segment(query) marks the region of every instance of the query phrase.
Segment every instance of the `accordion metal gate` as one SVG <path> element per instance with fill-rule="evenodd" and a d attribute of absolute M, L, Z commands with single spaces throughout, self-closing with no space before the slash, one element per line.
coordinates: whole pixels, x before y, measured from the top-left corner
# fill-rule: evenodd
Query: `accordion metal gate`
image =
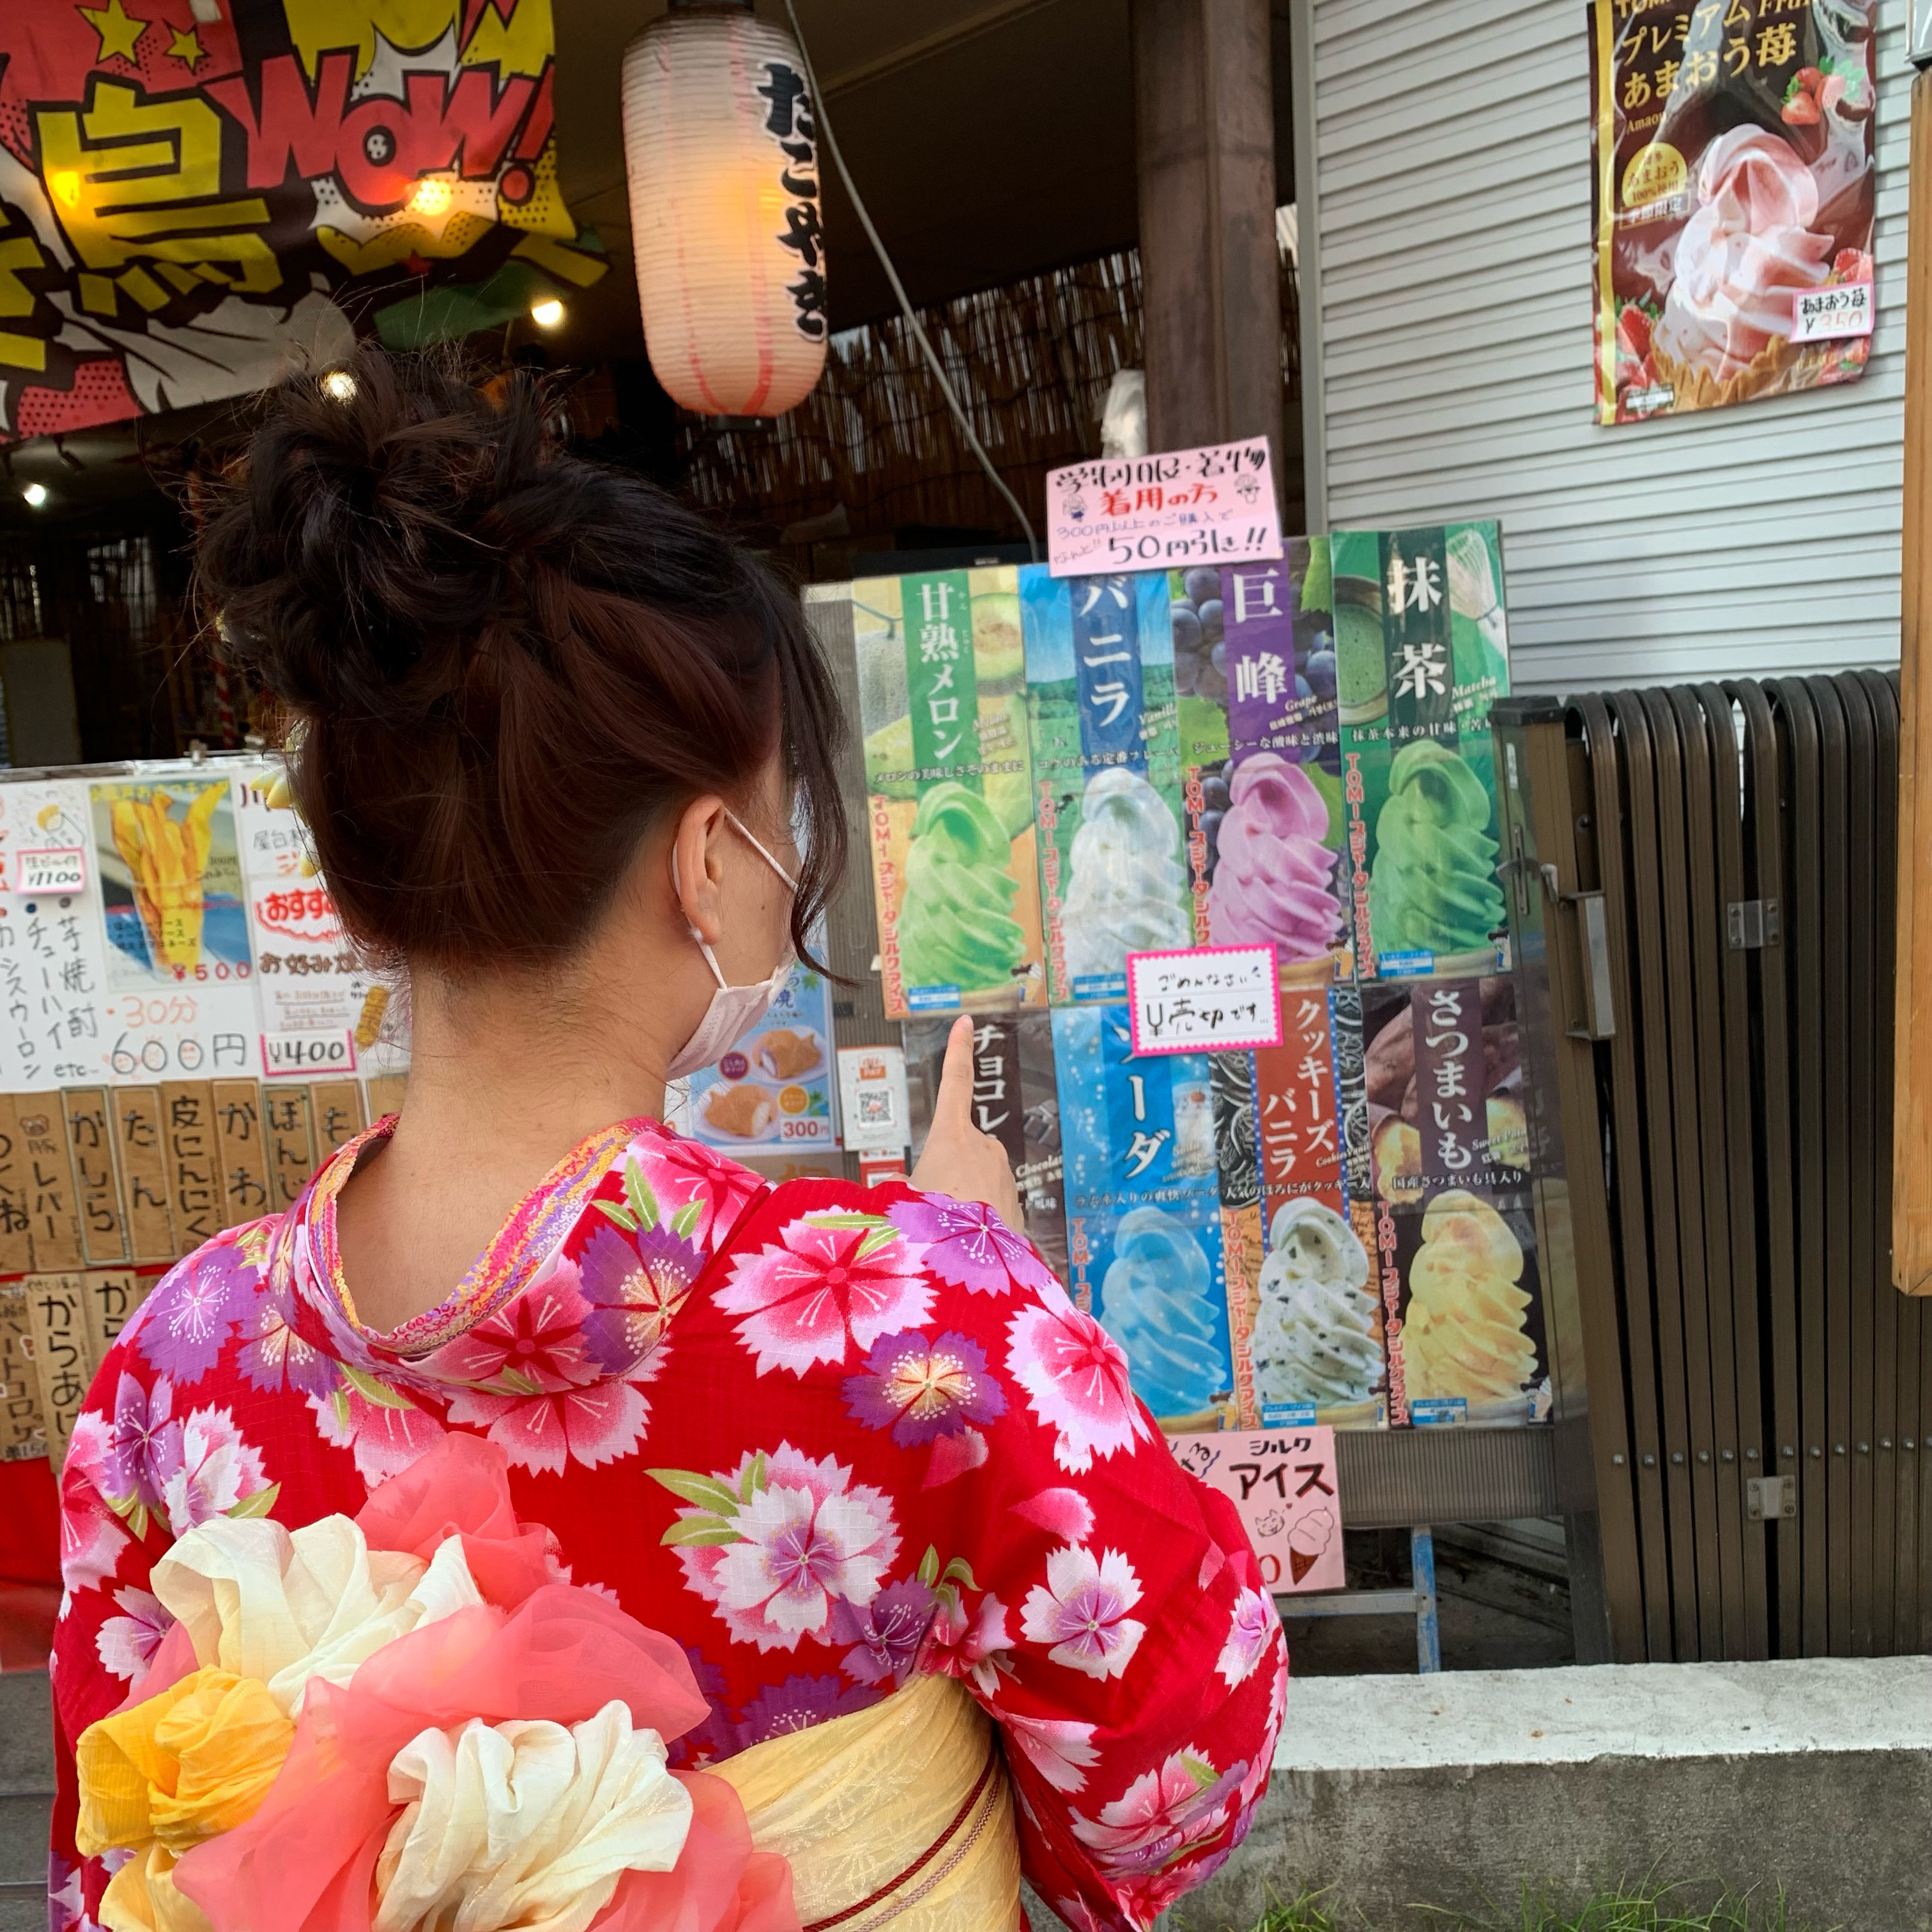
<path fill-rule="evenodd" d="M 1827 676 L 1499 701 L 1492 718 L 1504 786 L 1504 857 L 1549 1275 L 1558 1484 L 1593 1617 L 1584 1650 L 1627 1661 L 1886 1654 L 1932 1649 L 1932 1315 L 1888 1280 L 1898 711 L 1896 676 L 1858 670 Z"/>

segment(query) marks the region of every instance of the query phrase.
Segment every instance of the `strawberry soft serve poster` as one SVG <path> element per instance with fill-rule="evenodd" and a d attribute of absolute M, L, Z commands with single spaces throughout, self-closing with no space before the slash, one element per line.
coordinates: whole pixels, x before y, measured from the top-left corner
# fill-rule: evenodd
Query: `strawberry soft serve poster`
<path fill-rule="evenodd" d="M 1873 0 L 1591 0 L 1596 408 L 1606 425 L 1708 408 L 1857 380 L 1870 353 L 1875 190 Z"/>

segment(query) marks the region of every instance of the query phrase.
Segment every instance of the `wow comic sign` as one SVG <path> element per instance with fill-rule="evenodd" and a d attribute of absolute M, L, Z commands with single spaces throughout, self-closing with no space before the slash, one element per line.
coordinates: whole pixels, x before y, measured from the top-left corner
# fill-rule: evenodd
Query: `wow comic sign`
<path fill-rule="evenodd" d="M 544 289 L 586 286 L 605 271 L 593 241 L 579 233 L 556 189 L 551 10 L 544 0 L 10 0 L 0 11 L 0 436 L 64 431 L 240 394 L 276 381 L 298 358 L 340 356 L 362 332 L 404 347 L 501 322 Z"/>

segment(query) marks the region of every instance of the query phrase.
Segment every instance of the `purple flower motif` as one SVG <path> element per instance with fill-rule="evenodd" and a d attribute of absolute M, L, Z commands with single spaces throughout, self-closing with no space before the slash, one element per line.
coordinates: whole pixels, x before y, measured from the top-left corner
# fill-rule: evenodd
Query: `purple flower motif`
<path fill-rule="evenodd" d="M 629 1237 L 611 1225 L 596 1226 L 577 1259 L 578 1292 L 592 1311 L 581 1322 L 584 1343 L 590 1356 L 607 1372 L 620 1376 L 632 1375 L 655 1350 L 700 1270 L 702 1258 L 692 1244 L 662 1225 Z"/>
<path fill-rule="evenodd" d="M 862 1685 L 846 1686 L 838 1677 L 792 1675 L 781 1684 L 762 1690 L 742 1710 L 736 1730 L 740 1749 L 746 1748 L 776 1736 L 808 1730 L 823 1722 L 867 1707 L 880 1700 L 879 1692 Z"/>
<path fill-rule="evenodd" d="M 1012 1232 L 983 1203 L 958 1202 L 942 1194 L 929 1193 L 893 1203 L 886 1210 L 886 1216 L 910 1240 L 925 1245 L 924 1264 L 939 1279 L 980 1293 L 1004 1295 L 1017 1286 L 1047 1291 L 1059 1286 L 1050 1270 L 1024 1237 Z"/>
<path fill-rule="evenodd" d="M 877 1684 L 893 1681 L 902 1684 L 913 1673 L 915 1659 L 934 1616 L 938 1600 L 934 1590 L 914 1576 L 886 1588 L 862 1609 L 842 1599 L 834 1605 L 829 1633 L 832 1640 L 855 1643 L 842 1660 L 844 1672 L 861 1684 Z"/>
<path fill-rule="evenodd" d="M 868 1427 L 890 1429 L 896 1444 L 907 1449 L 964 1431 L 971 1423 L 990 1424 L 1006 1412 L 1006 1398 L 988 1368 L 983 1350 L 970 1339 L 950 1331 L 932 1339 L 913 1330 L 880 1337 L 868 1354 L 865 1372 L 845 1378 L 843 1390 L 849 1414 Z"/>
<path fill-rule="evenodd" d="M 341 1379 L 339 1367 L 330 1357 L 298 1333 L 295 1299 L 287 1284 L 272 1270 L 262 1275 L 254 1306 L 240 1317 L 240 1333 L 248 1338 L 238 1354 L 238 1365 L 250 1382 L 264 1391 L 275 1392 L 288 1387 L 305 1396 L 325 1399 L 334 1392 Z"/>
<path fill-rule="evenodd" d="M 204 1248 L 180 1264 L 154 1292 L 138 1331 L 138 1346 L 151 1366 L 184 1385 L 196 1382 L 212 1368 L 241 1319 L 256 1271 L 235 1244 L 221 1243 Z"/>
<path fill-rule="evenodd" d="M 178 1460 L 178 1449 L 170 1450 L 170 1442 L 178 1442 L 180 1425 L 172 1420 L 172 1386 L 165 1377 L 158 1378 L 152 1390 L 144 1388 L 136 1377 L 124 1370 L 120 1376 L 116 1394 L 104 1474 L 108 1500 L 116 1503 L 135 1503 L 153 1510 L 161 1507 L 164 1467 Z"/>

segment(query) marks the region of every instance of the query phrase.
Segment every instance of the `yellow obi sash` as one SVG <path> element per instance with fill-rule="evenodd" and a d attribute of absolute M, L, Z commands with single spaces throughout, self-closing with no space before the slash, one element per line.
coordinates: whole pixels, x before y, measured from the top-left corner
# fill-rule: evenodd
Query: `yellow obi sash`
<path fill-rule="evenodd" d="M 796 1908 L 806 1932 L 1018 1932 L 1020 1868 L 1010 1787 L 992 1723 L 955 1678 L 922 1676 L 874 1706 L 766 1742 L 710 1768 L 738 1791 L 758 1849 L 783 1854 L 792 1867 Z"/>

